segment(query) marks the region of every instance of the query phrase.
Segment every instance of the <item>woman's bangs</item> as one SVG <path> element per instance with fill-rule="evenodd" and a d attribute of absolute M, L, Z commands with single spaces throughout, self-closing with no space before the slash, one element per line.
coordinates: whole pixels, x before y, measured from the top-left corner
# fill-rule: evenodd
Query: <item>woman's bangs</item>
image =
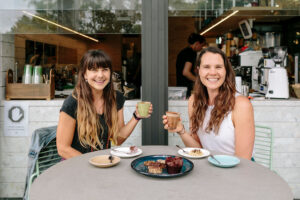
<path fill-rule="evenodd" d="M 105 57 L 104 57 L 96 56 L 98 57 L 93 57 L 86 62 L 88 70 L 93 70 L 101 68 L 111 68 L 111 64 L 109 60 L 105 59 Z"/>

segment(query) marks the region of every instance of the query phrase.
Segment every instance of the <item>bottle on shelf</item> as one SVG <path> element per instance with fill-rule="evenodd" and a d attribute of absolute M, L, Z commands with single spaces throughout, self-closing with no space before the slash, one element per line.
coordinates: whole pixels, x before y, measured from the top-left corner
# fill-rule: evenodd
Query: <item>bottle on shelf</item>
<path fill-rule="evenodd" d="M 226 56 L 229 57 L 231 56 L 231 50 L 230 52 L 231 43 L 233 36 L 232 38 L 232 33 L 227 33 L 226 42 Z"/>
<path fill-rule="evenodd" d="M 231 40 L 230 51 L 230 57 L 233 57 L 236 53 L 236 45 L 234 40 Z"/>

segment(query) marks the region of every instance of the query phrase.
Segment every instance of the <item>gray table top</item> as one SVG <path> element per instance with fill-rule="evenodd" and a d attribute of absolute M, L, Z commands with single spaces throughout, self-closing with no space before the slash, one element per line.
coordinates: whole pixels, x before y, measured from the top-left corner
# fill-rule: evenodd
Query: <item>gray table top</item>
<path fill-rule="evenodd" d="M 91 165 L 88 161 L 92 156 L 108 154 L 110 150 L 103 150 L 82 155 L 59 163 L 47 170 L 36 179 L 33 184 L 30 191 L 30 200 L 70 200 L 99 199 L 120 200 L 126 199 L 130 200 L 177 199 L 207 199 L 211 200 L 215 199 L 246 200 L 269 200 L 286 200 L 293 199 L 293 195 L 287 183 L 279 176 L 275 173 L 264 167 L 251 161 L 241 159 L 240 164 L 232 168 L 219 168 L 212 165 L 207 161 L 207 158 L 197 159 L 190 159 L 194 164 L 194 169 L 188 174 L 184 176 L 172 178 L 155 178 L 146 176 L 139 174 L 132 169 L 130 164 L 135 158 L 125 158 L 116 166 L 109 168 L 98 168 Z M 178 155 L 176 146 L 142 146 L 143 154 L 139 156 L 156 155 Z"/>

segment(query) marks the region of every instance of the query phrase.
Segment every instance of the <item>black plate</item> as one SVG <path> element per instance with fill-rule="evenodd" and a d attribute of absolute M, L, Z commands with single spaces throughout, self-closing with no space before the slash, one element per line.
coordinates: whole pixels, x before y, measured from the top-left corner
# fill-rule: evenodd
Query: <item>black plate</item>
<path fill-rule="evenodd" d="M 172 174 L 168 174 L 166 169 L 163 169 L 163 173 L 159 174 L 148 173 L 148 170 L 146 166 L 144 166 L 144 162 L 147 161 L 151 160 L 152 161 L 156 161 L 159 159 L 165 160 L 166 158 L 171 156 L 174 157 L 176 156 L 168 155 L 151 155 L 149 156 L 139 157 L 131 162 L 131 167 L 137 172 L 144 175 L 153 177 L 166 178 L 176 177 L 185 175 L 191 171 L 193 169 L 194 165 L 191 161 L 187 159 L 182 157 L 183 161 L 183 166 L 180 173 Z"/>

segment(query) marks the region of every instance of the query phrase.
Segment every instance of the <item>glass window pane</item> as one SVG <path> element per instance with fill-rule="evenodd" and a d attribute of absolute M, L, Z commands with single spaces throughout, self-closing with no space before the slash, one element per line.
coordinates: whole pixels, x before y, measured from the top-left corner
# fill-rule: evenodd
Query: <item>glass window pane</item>
<path fill-rule="evenodd" d="M 142 11 L 141 0 L 13 0 L 5 5 L 0 5 L 0 34 L 13 34 L 15 39 L 16 59 L 22 72 L 25 63 L 29 63 L 33 56 L 39 55 L 40 63 L 44 67 L 56 67 L 58 75 L 63 77 L 67 74 L 61 72 L 67 71 L 63 68 L 70 65 L 76 67 L 84 53 L 89 49 L 103 49 L 106 53 L 110 55 L 113 63 L 113 69 L 118 73 L 122 80 L 121 91 L 126 82 L 127 87 L 133 92 L 126 93 L 126 98 L 139 98 L 139 92 L 141 84 L 141 41 Z"/>

